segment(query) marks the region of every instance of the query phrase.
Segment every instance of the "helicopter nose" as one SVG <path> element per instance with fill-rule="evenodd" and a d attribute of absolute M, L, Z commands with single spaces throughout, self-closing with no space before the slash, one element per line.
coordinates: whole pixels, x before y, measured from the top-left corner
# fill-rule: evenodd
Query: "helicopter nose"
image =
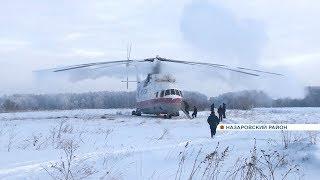
<path fill-rule="evenodd" d="M 169 111 L 173 112 L 177 112 L 181 109 L 181 105 L 182 99 L 180 98 L 174 98 L 176 99 L 171 99 L 170 103 L 167 104 L 167 107 Z"/>

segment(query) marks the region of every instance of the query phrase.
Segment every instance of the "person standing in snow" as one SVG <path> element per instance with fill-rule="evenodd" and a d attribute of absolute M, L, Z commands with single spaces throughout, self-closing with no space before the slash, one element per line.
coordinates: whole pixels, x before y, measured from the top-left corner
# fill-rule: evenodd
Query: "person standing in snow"
<path fill-rule="evenodd" d="M 194 107 L 192 117 L 193 118 L 197 117 L 197 109 L 195 105 Z"/>
<path fill-rule="evenodd" d="M 223 111 L 223 118 L 226 118 L 226 104 L 224 102 L 222 107 Z"/>
<path fill-rule="evenodd" d="M 223 109 L 221 105 L 220 105 L 218 109 L 219 120 L 221 123 L 223 116 Z"/>
<path fill-rule="evenodd" d="M 214 101 L 210 107 L 211 112 L 214 111 L 214 106 L 215 108 L 214 103 Z"/>
<path fill-rule="evenodd" d="M 208 118 L 207 121 L 210 127 L 211 133 L 211 138 L 213 138 L 216 133 L 216 129 L 219 123 L 219 120 L 217 116 L 216 116 L 214 111 L 211 111 L 211 113 Z"/>

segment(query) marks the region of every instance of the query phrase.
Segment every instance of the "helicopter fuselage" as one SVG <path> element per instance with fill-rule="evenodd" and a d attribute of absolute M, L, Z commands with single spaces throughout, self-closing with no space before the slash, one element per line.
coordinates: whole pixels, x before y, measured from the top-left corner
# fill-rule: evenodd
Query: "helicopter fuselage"
<path fill-rule="evenodd" d="M 149 74 L 146 79 L 142 81 L 137 83 L 137 92 L 136 97 L 137 105 L 137 109 L 136 111 L 137 115 L 141 115 L 141 113 L 146 114 L 154 114 L 158 115 L 162 114 L 170 116 L 178 116 L 181 108 L 182 97 L 182 93 L 177 87 L 174 78 L 169 75 L 161 74 Z"/>

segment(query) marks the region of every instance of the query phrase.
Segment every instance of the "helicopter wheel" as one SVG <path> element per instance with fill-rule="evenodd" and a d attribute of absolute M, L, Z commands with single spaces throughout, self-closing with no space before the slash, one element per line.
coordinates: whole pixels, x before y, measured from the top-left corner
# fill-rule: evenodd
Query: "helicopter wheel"
<path fill-rule="evenodd" d="M 172 115 L 171 114 L 168 114 L 164 115 L 164 118 L 167 119 L 171 119 L 172 117 Z"/>
<path fill-rule="evenodd" d="M 134 115 L 141 116 L 141 112 L 140 111 L 136 111 L 136 114 Z"/>

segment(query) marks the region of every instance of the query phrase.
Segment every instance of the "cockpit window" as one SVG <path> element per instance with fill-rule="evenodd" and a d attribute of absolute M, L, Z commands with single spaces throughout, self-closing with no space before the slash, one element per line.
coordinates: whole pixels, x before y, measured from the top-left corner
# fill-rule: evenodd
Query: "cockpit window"
<path fill-rule="evenodd" d="M 162 90 L 160 94 L 160 97 L 163 97 L 164 95 L 164 90 Z"/>
<path fill-rule="evenodd" d="M 180 96 L 183 97 L 183 95 L 181 91 L 178 92 L 180 92 Z"/>
<path fill-rule="evenodd" d="M 165 95 L 170 95 L 170 90 L 166 90 L 165 93 Z"/>
<path fill-rule="evenodd" d="M 175 90 L 175 94 L 180 96 L 180 94 L 178 90 Z"/>
<path fill-rule="evenodd" d="M 175 95 L 175 90 L 174 89 L 170 89 L 170 93 L 171 95 Z"/>

